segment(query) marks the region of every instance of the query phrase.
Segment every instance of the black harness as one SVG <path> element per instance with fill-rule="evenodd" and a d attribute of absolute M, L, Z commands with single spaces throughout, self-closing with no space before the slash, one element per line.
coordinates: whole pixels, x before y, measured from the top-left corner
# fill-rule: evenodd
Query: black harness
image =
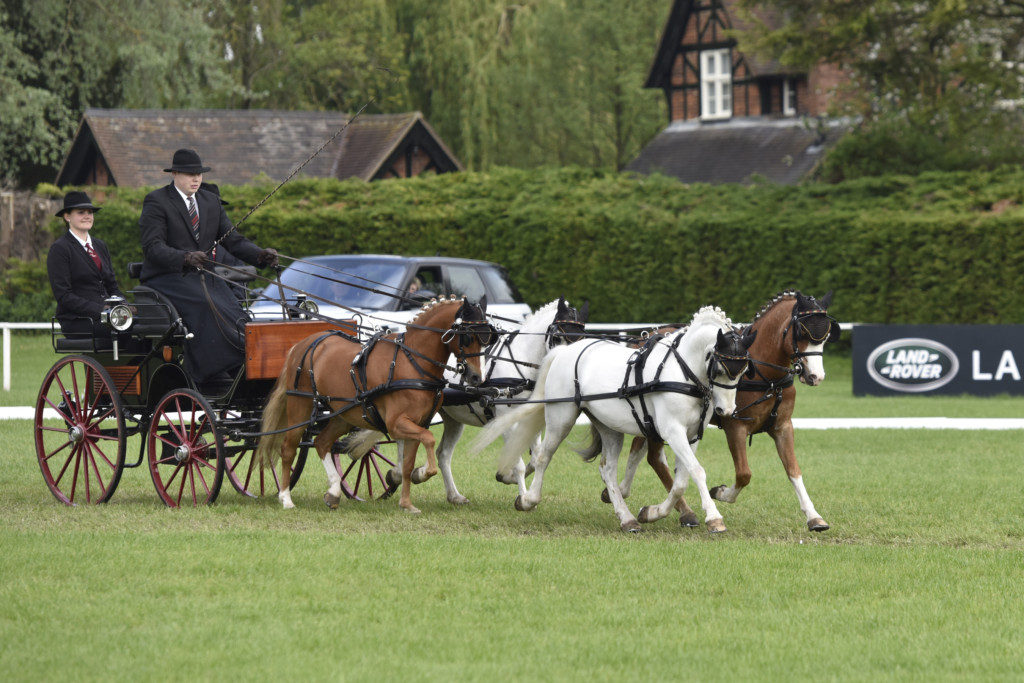
<path fill-rule="evenodd" d="M 487 321 L 463 321 L 458 317 L 452 327 L 442 334 L 442 342 L 449 343 L 457 334 L 459 341 L 458 366 L 453 368 L 404 345 L 404 333 L 393 339 L 386 339 L 384 331 L 378 331 L 364 342 L 340 329 L 323 333 L 307 347 L 297 367 L 293 386 L 297 387 L 305 366 L 310 382 L 310 391 L 287 390 L 285 394 L 313 399 L 309 426 L 328 420 L 356 406 L 361 406 L 363 419 L 375 429 L 390 438 L 386 424 L 375 403 L 376 399 L 387 393 L 402 390 L 419 390 L 433 392 L 435 396 L 431 414 L 440 407 L 443 390 L 450 384 L 432 375 L 417 361 L 417 357 L 437 367 L 461 374 L 465 372 L 467 358 L 483 355 L 483 353 L 466 353 L 465 348 L 471 344 L 474 336 L 481 344 L 485 338 L 492 342 L 497 333 Z M 362 347 L 351 363 L 350 375 L 356 394 L 352 397 L 339 397 L 322 394 L 317 388 L 313 363 L 313 354 L 318 346 L 331 336 L 339 336 L 346 340 L 361 343 Z M 383 383 L 372 387 L 368 385 L 367 361 L 371 352 L 382 341 L 393 345 L 394 352 L 389 367 L 387 378 Z M 416 378 L 395 379 L 394 374 L 400 352 L 420 376 Z M 331 402 L 343 402 L 343 407 L 332 410 Z"/>
<path fill-rule="evenodd" d="M 800 336 L 812 343 L 817 344 L 834 341 L 838 338 L 841 329 L 837 321 L 822 308 L 797 312 L 797 303 L 794 303 L 792 315 L 782 334 L 784 339 L 792 327 L 792 350 L 790 357 L 791 367 L 785 367 L 763 361 L 751 359 L 753 372 L 761 379 L 742 378 L 737 387 L 737 391 L 761 392 L 762 396 L 735 412 L 736 416 L 768 400 L 774 400 L 768 418 L 754 431 L 749 434 L 748 443 L 752 443 L 753 434 L 773 431 L 777 420 L 779 407 L 783 399 L 783 391 L 794 385 L 795 377 L 803 371 L 801 359 L 810 356 L 823 356 L 823 351 L 799 352 L 798 343 Z M 829 323 L 823 334 L 817 336 L 807 327 L 806 320 L 813 316 L 824 316 Z M 766 367 L 782 372 L 782 376 L 774 379 L 766 377 L 761 371 L 761 367 Z M 721 426 L 716 418 L 711 419 L 717 426 Z M 753 418 L 737 417 L 742 420 L 752 420 Z"/>

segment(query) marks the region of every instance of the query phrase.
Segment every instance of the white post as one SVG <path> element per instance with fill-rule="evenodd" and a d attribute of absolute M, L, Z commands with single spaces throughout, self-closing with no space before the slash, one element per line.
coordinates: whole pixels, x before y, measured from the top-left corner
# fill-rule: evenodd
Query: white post
<path fill-rule="evenodd" d="M 10 391 L 11 387 L 11 362 L 10 358 L 11 336 L 11 330 L 6 324 L 3 328 L 3 387 L 4 391 Z"/>

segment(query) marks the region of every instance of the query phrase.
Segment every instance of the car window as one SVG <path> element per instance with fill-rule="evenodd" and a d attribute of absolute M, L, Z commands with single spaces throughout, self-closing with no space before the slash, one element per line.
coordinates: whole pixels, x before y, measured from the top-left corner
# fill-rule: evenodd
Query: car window
<path fill-rule="evenodd" d="M 439 266 L 421 266 L 416 272 L 413 282 L 409 287 L 410 292 L 418 290 L 436 295 L 444 293 L 443 277 Z"/>
<path fill-rule="evenodd" d="M 464 296 L 471 301 L 478 302 L 487 290 L 480 275 L 475 267 L 468 266 L 449 265 L 448 271 L 451 293 L 457 296 Z"/>
<path fill-rule="evenodd" d="M 311 263 L 294 263 L 282 272 L 281 280 L 285 286 L 285 297 L 294 299 L 296 293 L 291 287 L 314 295 L 319 303 L 331 302 L 350 307 L 373 309 L 388 309 L 393 307 L 395 298 L 385 292 L 395 292 L 401 286 L 406 267 L 401 264 L 367 261 L 352 261 L 323 266 Z M 278 286 L 273 283 L 263 291 L 266 298 L 276 299 L 280 297 Z M 375 292 L 369 289 L 380 290 Z"/>
<path fill-rule="evenodd" d="M 505 304 L 516 303 L 521 300 L 516 290 L 507 277 L 506 274 L 499 269 L 494 267 L 487 267 L 480 270 L 490 292 L 494 299 L 491 303 L 498 303 Z"/>

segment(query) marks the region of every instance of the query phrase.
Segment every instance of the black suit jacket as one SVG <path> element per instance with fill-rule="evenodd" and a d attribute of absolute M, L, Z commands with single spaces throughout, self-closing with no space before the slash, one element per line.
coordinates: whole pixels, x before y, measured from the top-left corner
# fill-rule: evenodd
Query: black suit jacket
<path fill-rule="evenodd" d="M 56 317 L 63 322 L 84 316 L 97 320 L 104 307 L 103 300 L 113 295 L 123 295 L 116 282 L 108 249 L 104 242 L 92 236 L 91 241 L 102 262 L 102 269 L 97 268 L 93 260 L 69 231 L 52 243 L 47 258 L 47 268 L 50 285 L 57 302 Z"/>
<path fill-rule="evenodd" d="M 185 253 L 198 250 L 208 252 L 216 240 L 227 234 L 222 243 L 235 256 L 255 266 L 261 249 L 234 229 L 221 204 L 218 196 L 201 188 L 196 194 L 200 222 L 198 242 L 193 234 L 186 206 L 173 183 L 149 193 L 145 198 L 139 222 L 144 259 L 140 280 L 144 282 L 157 275 L 183 272 Z"/>

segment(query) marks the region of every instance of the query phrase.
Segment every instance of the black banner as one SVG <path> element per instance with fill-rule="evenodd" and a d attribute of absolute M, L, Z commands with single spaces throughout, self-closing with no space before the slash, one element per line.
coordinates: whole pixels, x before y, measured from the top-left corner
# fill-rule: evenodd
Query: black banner
<path fill-rule="evenodd" d="M 857 325 L 853 331 L 853 391 L 855 395 L 953 395 L 957 394 L 990 395 L 1003 393 L 1024 394 L 1021 363 L 1024 359 L 1024 325 Z"/>

